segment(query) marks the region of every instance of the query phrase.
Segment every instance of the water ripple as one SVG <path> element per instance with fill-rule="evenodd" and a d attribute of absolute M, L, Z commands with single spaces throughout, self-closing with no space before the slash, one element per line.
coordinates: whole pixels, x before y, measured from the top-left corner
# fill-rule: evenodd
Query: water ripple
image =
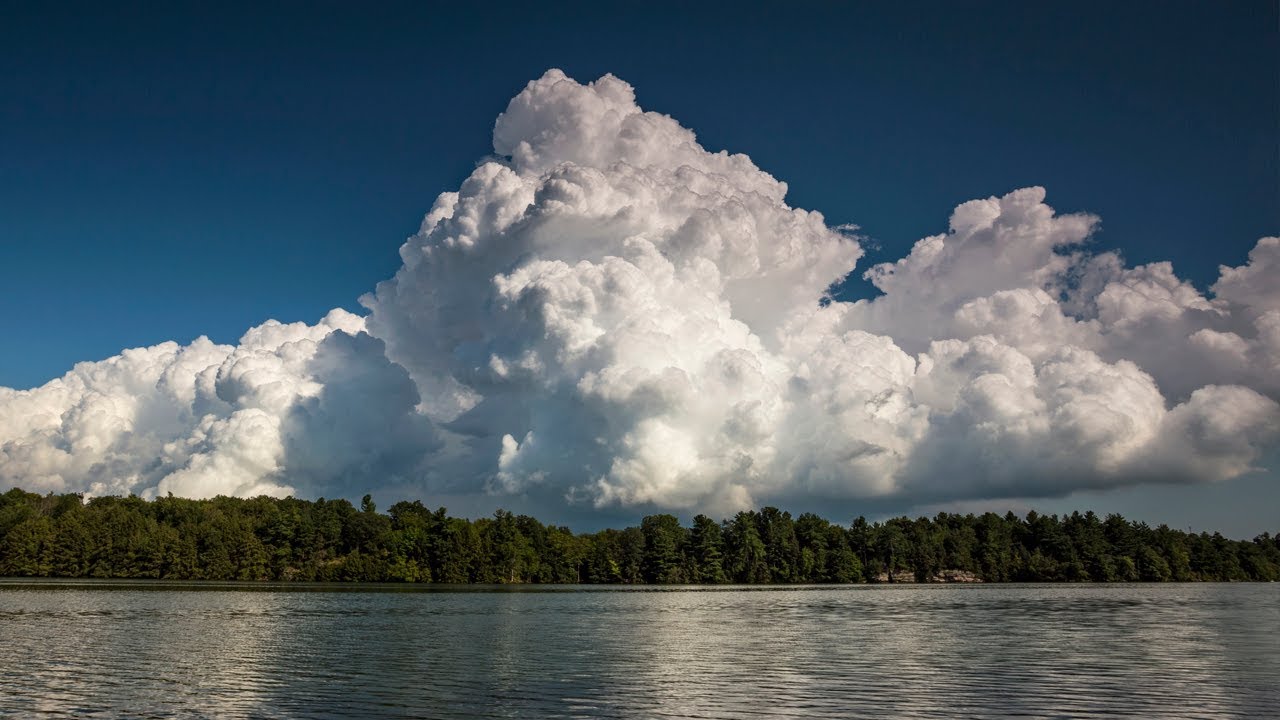
<path fill-rule="evenodd" d="M 204 717 L 771 718 L 828 717 L 1259 717 L 1274 714 L 1280 701 L 1280 590 L 1274 585 L 871 587 L 642 591 L 590 591 L 416 592 L 378 588 L 256 587 L 3 581 L 0 592 L 0 716 L 194 718 Z"/>

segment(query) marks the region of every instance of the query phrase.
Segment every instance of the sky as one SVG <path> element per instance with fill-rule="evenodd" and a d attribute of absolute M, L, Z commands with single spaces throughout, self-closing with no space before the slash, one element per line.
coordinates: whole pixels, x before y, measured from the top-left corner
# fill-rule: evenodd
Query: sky
<path fill-rule="evenodd" d="M 1203 468 L 1174 484 L 1149 482 L 1150 450 L 1168 439 L 1164 417 L 1205 386 L 1229 383 L 1275 399 L 1264 349 L 1249 349 L 1239 369 L 1176 345 L 1202 329 L 1262 343 L 1270 280 L 1264 271 L 1237 285 L 1230 318 L 1135 331 L 1089 298 L 1064 306 L 1072 318 L 1104 325 L 1079 344 L 1113 368 L 1128 359 L 1152 376 L 1162 408 L 1121 423 L 1134 447 L 1102 449 L 1089 444 L 1085 466 L 1034 456 L 1080 478 L 1023 487 L 1000 473 L 1031 473 L 1016 449 L 968 440 L 988 456 L 971 462 L 972 480 L 939 489 L 924 481 L 930 452 L 943 453 L 941 414 L 962 424 L 953 401 L 930 404 L 888 430 L 851 424 L 839 438 L 869 443 L 901 462 L 857 469 L 797 467 L 800 438 L 766 457 L 734 448 L 755 469 L 726 468 L 728 448 L 688 448 L 693 460 L 665 480 L 645 448 L 667 446 L 651 433 L 726 421 L 724 407 L 640 417 L 598 384 L 595 411 L 615 433 L 583 469 L 556 457 L 537 428 L 583 417 L 584 396 L 488 390 L 439 364 L 474 350 L 465 327 L 487 328 L 490 357 L 539 349 L 497 313 L 423 323 L 421 302 L 495 303 L 482 282 L 525 261 L 491 256 L 455 288 L 436 270 L 418 279 L 400 251 L 442 192 L 456 191 L 498 151 L 493 123 L 525 85 L 555 67 L 582 84 L 612 73 L 634 89 L 634 106 L 674 117 L 708 151 L 746 154 L 754 169 L 733 168 L 736 191 L 762 182 L 754 168 L 786 183 L 785 205 L 815 211 L 850 244 L 808 229 L 796 236 L 811 249 L 790 262 L 849 272 L 848 279 L 759 273 L 756 295 L 809 284 L 841 301 L 887 297 L 825 326 L 891 337 L 909 361 L 960 331 L 917 309 L 976 299 L 879 288 L 861 277 L 866 268 L 906 257 L 917 240 L 954 229 L 953 209 L 973 199 L 1006 198 L 1007 213 L 1027 205 L 1096 216 L 1087 228 L 1043 226 L 1048 252 L 1023 280 L 1065 293 L 1084 276 L 1141 289 L 1135 268 L 1170 260 L 1178 313 L 1206 313 L 1187 292 L 1212 300 L 1220 266 L 1244 267 L 1259 238 L 1280 233 L 1280 19 L 1274 3 L 1061 3 L 886 3 L 854 8 L 819 4 L 767 9 L 644 3 L 606 14 L 590 3 L 546 8 L 381 3 L 372 9 L 339 4 L 120 6 L 14 4 L 7 6 L 0 36 L 0 302 L 0 386 L 26 390 L 129 348 L 210 338 L 204 360 L 223 368 L 234 344 L 272 357 L 288 397 L 247 401 L 211 379 L 207 408 L 197 380 L 180 410 L 138 400 L 140 376 L 34 403 L 48 423 L 12 420 L 4 482 L 45 478 L 49 489 L 153 490 L 178 473 L 247 477 L 234 491 L 277 487 L 360 496 L 362 474 L 401 478 L 373 490 L 448 499 L 451 507 L 522 506 L 587 524 L 629 518 L 649 508 L 729 511 L 749 497 L 796 509 L 857 506 L 887 513 L 934 507 L 1091 508 L 1242 535 L 1276 527 L 1275 441 L 1262 432 L 1221 467 Z M 274 468 L 321 479 L 320 469 L 292 460 L 326 443 L 373 398 L 389 398 L 359 426 L 380 439 L 333 462 L 347 469 L 304 486 L 264 483 Z M 778 344 L 820 332 L 749 311 L 729 287 L 732 317 L 761 339 L 764 374 L 799 371 L 801 350 Z M 222 439 L 275 433 L 267 455 L 221 459 Z M 522 257 L 596 262 L 578 243 L 552 250 L 534 232 Z M 789 403 L 771 434 L 831 409 L 763 395 L 740 401 Z M 1045 269 L 1063 248 L 1114 259 L 1110 267 Z M 309 326 L 250 348 L 240 337 L 270 319 Z M 139 445 L 118 444 L 159 416 L 186 429 Z M 606 170 L 606 159 L 558 144 L 543 154 Z M 1046 377 L 1047 350 L 1027 347 L 1027 337 L 1004 340 Z M 281 346 L 306 339 L 328 362 L 282 358 Z M 609 377 L 607 366 L 563 365 L 559 381 Z M 778 487 L 728 478 L 763 469 L 792 478 Z M 520 172 L 545 183 L 551 167 L 530 156 Z M 555 444 L 563 455 L 585 439 L 566 432 Z M 89 395 L 113 397 L 110 413 L 86 405 Z M 499 428 L 501 415 L 524 418 L 520 432 Z M 917 379 L 900 379 L 907 396 L 923 398 Z M 456 478 L 413 483 L 430 468 Z M 1042 203 L 1010 192 L 1045 187 Z M 671 364 L 697 379 L 690 355 Z M 43 446 L 72 458 L 36 461 Z M 324 342 L 333 331 L 350 331 L 351 343 Z M 557 231 L 567 239 L 584 230 L 579 221 Z M 1102 405 L 1120 406 L 1113 392 L 1099 390 Z M 753 341 L 721 338 L 736 353 Z M 455 338 L 444 350 L 423 337 Z M 1252 427 L 1271 427 L 1262 407 Z M 336 307 L 372 320 L 328 314 Z M 882 369 L 902 359 L 881 353 Z M 957 275 L 953 287 L 978 292 Z"/>

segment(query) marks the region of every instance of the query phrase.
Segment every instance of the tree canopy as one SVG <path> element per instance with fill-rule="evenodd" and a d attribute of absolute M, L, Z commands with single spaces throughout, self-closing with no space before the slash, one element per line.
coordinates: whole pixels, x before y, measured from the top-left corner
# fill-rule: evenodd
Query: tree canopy
<path fill-rule="evenodd" d="M 85 501 L 79 494 L 40 495 L 13 489 L 0 495 L 0 576 L 438 583 L 623 583 L 627 584 L 828 583 L 976 580 L 988 582 L 1053 581 L 1235 581 L 1280 579 L 1280 537 L 1265 533 L 1249 541 L 1228 539 L 1217 533 L 1196 534 L 1090 512 L 1067 515 L 939 514 L 932 518 L 898 518 L 873 523 L 860 516 L 844 527 L 808 512 L 797 517 L 774 507 L 742 512 L 720 522 L 700 514 L 685 528 L 674 514 L 649 515 L 636 527 L 583 534 L 504 511 L 476 520 L 449 516 L 444 508 L 432 510 L 419 501 L 394 503 L 384 515 L 366 494 L 359 509 L 346 500 L 217 497 L 212 499 L 97 497 Z"/>

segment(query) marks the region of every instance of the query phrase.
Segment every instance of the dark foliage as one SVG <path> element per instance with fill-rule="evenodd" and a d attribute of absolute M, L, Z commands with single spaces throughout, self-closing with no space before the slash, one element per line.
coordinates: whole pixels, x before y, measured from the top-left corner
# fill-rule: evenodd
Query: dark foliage
<path fill-rule="evenodd" d="M 859 517 L 846 528 L 809 513 L 798 517 L 769 506 L 718 523 L 700 514 L 687 529 L 671 514 L 647 516 L 639 527 L 582 534 L 503 511 L 475 521 L 454 517 L 416 502 L 398 502 L 382 515 L 366 495 L 360 510 L 347 501 L 220 497 L 208 500 L 101 497 L 84 502 L 79 495 L 41 496 L 14 489 L 0 495 L 0 576 L 241 580 L 368 581 L 459 583 L 845 583 L 865 581 L 980 579 L 989 582 L 1028 581 L 1263 581 L 1280 579 L 1280 538 L 1266 533 L 1250 541 L 1230 540 L 1218 534 L 1195 534 L 1087 513 L 1067 516 L 953 515 L 870 523 Z"/>

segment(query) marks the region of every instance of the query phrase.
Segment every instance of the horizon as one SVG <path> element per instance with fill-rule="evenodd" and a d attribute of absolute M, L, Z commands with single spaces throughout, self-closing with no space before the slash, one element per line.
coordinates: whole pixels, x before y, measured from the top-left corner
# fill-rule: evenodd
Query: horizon
<path fill-rule="evenodd" d="M 82 506 L 97 500 L 140 500 L 148 505 L 167 498 L 200 502 L 228 499 L 242 502 L 264 498 L 273 501 L 295 500 L 304 503 L 343 502 L 362 513 L 365 498 L 374 504 L 370 512 L 390 517 L 392 508 L 401 503 L 418 503 L 428 512 L 444 511 L 448 516 L 474 522 L 493 518 L 501 513 L 529 517 L 548 527 L 564 528 L 576 535 L 592 535 L 608 530 L 622 530 L 641 526 L 643 519 L 663 515 L 675 517 L 683 528 L 693 528 L 697 516 L 704 516 L 721 525 L 730 524 L 738 513 L 758 514 L 765 509 L 773 509 L 795 520 L 805 515 L 813 515 L 822 520 L 842 528 L 862 520 L 877 528 L 893 521 L 934 521 L 941 515 L 980 519 L 984 514 L 993 514 L 1006 520 L 1011 516 L 1022 523 L 1041 516 L 1064 521 L 1075 517 L 1086 518 L 1091 514 L 1102 522 L 1114 515 L 1120 517 L 1130 526 L 1144 526 L 1153 530 L 1164 528 L 1193 535 L 1222 535 L 1233 541 L 1246 542 L 1265 536 L 1280 537 L 1280 531 L 1265 529 L 1249 537 L 1236 537 L 1214 530 L 1172 526 L 1164 522 L 1151 522 L 1145 519 L 1126 517 L 1121 513 L 1098 513 L 1088 508 L 1078 508 L 1065 512 L 1041 512 L 1034 508 L 1026 508 L 1020 512 L 1011 507 L 1003 512 L 991 510 L 940 510 L 932 514 L 904 513 L 869 516 L 861 513 L 839 518 L 817 511 L 792 512 L 789 507 L 768 505 L 745 509 L 724 517 L 693 512 L 660 510 L 635 519 L 632 524 L 623 526 L 596 524 L 583 528 L 582 522 L 602 519 L 597 515 L 577 518 L 579 525 L 544 522 L 538 517 L 525 513 L 514 512 L 500 506 L 487 515 L 471 515 L 455 514 L 446 506 L 433 504 L 424 498 L 394 500 L 387 506 L 367 495 L 359 500 L 342 497 L 301 498 L 293 496 L 280 498 L 267 495 L 243 497 L 221 495 L 203 498 L 188 498 L 173 496 L 144 498 L 134 494 L 93 496 L 82 493 L 69 493 L 80 498 Z M 20 487 L 12 487 L 4 492 L 28 492 Z M 65 496 L 50 492 L 40 498 Z"/>

